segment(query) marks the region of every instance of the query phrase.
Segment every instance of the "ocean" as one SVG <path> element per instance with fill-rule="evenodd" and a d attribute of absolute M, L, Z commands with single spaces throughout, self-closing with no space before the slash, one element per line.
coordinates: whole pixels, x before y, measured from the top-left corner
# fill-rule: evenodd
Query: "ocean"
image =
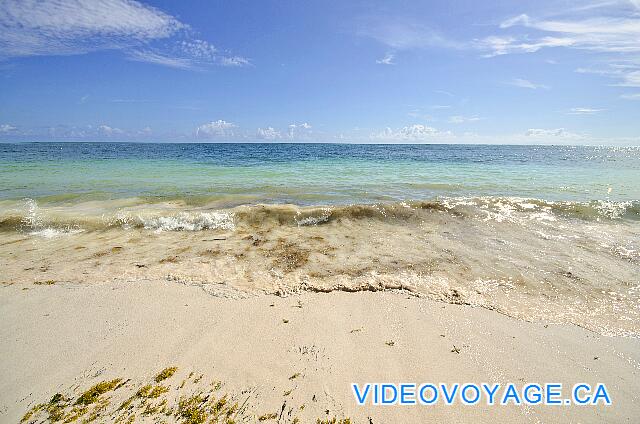
<path fill-rule="evenodd" d="M 65 281 L 72 284 L 115 279 L 158 279 L 198 285 L 215 296 L 243 297 L 265 292 L 284 295 L 301 291 L 398 290 L 444 302 L 486 307 L 520 319 L 576 324 L 605 335 L 640 336 L 640 147 L 439 145 L 256 144 L 78 143 L 0 143 L 0 261 L 5 279 Z"/>
<path fill-rule="evenodd" d="M 0 199 L 36 198 L 45 201 L 73 201 L 141 197 L 155 200 L 178 198 L 191 202 L 217 202 L 222 206 L 258 203 L 287 203 L 299 205 L 349 204 L 431 199 L 440 196 L 514 196 L 567 201 L 590 201 L 594 200 L 633 201 L 640 199 L 640 148 L 560 146 L 419 145 L 289 144 L 55 143 L 0 143 Z"/>

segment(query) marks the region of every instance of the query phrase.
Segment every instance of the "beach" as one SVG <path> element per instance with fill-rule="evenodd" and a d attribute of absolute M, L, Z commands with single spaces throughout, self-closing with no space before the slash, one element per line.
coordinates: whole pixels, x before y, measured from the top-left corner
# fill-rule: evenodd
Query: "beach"
<path fill-rule="evenodd" d="M 145 407 L 135 404 L 128 413 L 117 408 L 144 384 L 156 384 L 153 377 L 165 367 L 178 367 L 175 375 L 161 383 L 170 390 L 147 403 L 157 405 L 167 398 L 169 406 L 199 390 L 220 398 L 226 394 L 230 401 L 243 406 L 236 422 L 257 422 L 257 418 L 276 414 L 275 422 L 310 422 L 335 418 L 367 423 L 443 421 L 450 422 L 633 422 L 640 412 L 639 388 L 640 347 L 638 339 L 602 336 L 575 326 L 523 322 L 483 308 L 448 304 L 420 298 L 403 291 L 344 293 L 305 293 L 285 297 L 266 295 L 235 300 L 213 296 L 198 285 L 151 280 L 123 283 L 33 285 L 15 284 L 0 289 L 0 310 L 3 318 L 1 354 L 3 358 L 0 402 L 3 422 L 17 422 L 35 404 L 46 402 L 57 393 L 75 398 L 94 384 L 119 378 L 128 383 L 107 395 L 111 402 L 100 412 L 99 421 L 110 421 L 135 414 L 137 423 L 172 419 L 159 412 L 144 414 Z M 576 382 L 607 383 L 614 406 L 479 406 L 447 405 L 388 407 L 356 406 L 350 384 L 375 381 L 432 382 L 559 382 L 571 387 Z"/>
<path fill-rule="evenodd" d="M 314 1 L 0 0 L 0 424 L 411 424 L 415 423 L 640 424 L 640 0 L 534 1 Z"/>
<path fill-rule="evenodd" d="M 3 145 L 0 178 L 5 188 L 0 199 L 0 315 L 1 319 L 0 422 L 292 422 L 378 423 L 399 422 L 634 422 L 639 415 L 640 316 L 640 208 L 635 180 L 640 162 L 637 149 L 571 148 L 526 148 L 398 146 L 391 157 L 377 146 L 295 146 L 290 158 L 284 146 L 190 146 L 94 145 Z M 565 397 L 576 384 L 606 385 L 612 405 L 486 404 L 443 403 L 387 406 L 357 403 L 352 383 L 519 385 L 562 383 Z M 430 175 L 444 163 L 454 184 L 440 185 Z M 377 177 L 367 184 L 358 167 Z"/>

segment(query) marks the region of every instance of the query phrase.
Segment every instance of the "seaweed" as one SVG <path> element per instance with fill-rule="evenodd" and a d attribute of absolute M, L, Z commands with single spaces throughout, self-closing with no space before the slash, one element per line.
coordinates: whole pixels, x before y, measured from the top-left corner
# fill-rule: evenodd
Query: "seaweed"
<path fill-rule="evenodd" d="M 160 373 L 156 375 L 155 380 L 156 384 L 168 378 L 172 377 L 177 370 L 177 367 L 169 367 L 164 369 L 160 372 Z"/>
<path fill-rule="evenodd" d="M 114 390 L 123 379 L 118 378 L 110 381 L 104 381 L 97 384 L 93 386 L 85 392 L 76 400 L 75 405 L 88 405 L 96 402 L 101 395 L 110 391 Z"/>

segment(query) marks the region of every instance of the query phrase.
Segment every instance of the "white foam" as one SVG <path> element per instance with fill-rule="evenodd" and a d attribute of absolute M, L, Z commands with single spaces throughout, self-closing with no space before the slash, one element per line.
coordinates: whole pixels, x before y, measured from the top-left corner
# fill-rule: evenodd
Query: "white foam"
<path fill-rule="evenodd" d="M 221 212 L 207 212 L 191 213 L 183 212 L 176 215 L 170 216 L 139 217 L 145 229 L 151 229 L 157 232 L 168 231 L 199 231 L 209 229 L 215 229 L 234 230 L 235 226 L 233 214 Z"/>
<path fill-rule="evenodd" d="M 32 230 L 27 234 L 34 236 L 46 238 L 53 238 L 61 236 L 76 234 L 84 231 L 80 228 L 74 227 L 54 228 L 45 226 L 37 202 L 33 199 L 28 198 L 24 199 L 27 212 L 22 221 L 25 226 Z"/>
<path fill-rule="evenodd" d="M 316 225 L 320 223 L 327 222 L 329 219 L 332 211 L 328 208 L 323 210 L 323 213 L 319 216 L 310 216 L 305 218 L 299 219 L 296 216 L 295 220 L 298 226 L 309 226 Z M 297 213 L 300 215 L 300 212 Z"/>
<path fill-rule="evenodd" d="M 77 234 L 82 232 L 85 230 L 78 228 L 66 228 L 62 229 L 50 228 L 44 228 L 29 232 L 30 235 L 37 236 L 45 238 L 53 238 L 61 236 Z"/>

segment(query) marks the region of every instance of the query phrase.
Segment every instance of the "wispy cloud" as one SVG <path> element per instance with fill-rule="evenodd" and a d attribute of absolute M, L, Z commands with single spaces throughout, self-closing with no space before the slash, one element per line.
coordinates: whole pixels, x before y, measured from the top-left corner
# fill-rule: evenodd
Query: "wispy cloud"
<path fill-rule="evenodd" d="M 631 138 L 602 139 L 586 134 L 581 134 L 562 128 L 531 128 L 518 133 L 493 135 L 483 135 L 471 132 L 459 132 L 445 131 L 419 124 L 415 124 L 395 129 L 389 128 L 371 133 L 362 142 L 389 143 L 445 143 L 500 144 L 539 144 L 572 145 L 580 144 L 593 145 L 607 144 L 624 145 L 636 145 L 639 141 L 637 137 Z M 349 135 L 344 138 L 350 139 Z"/>
<path fill-rule="evenodd" d="M 423 24 L 423 23 L 410 18 L 401 17 L 377 16 L 365 16 L 358 19 L 356 32 L 359 36 L 373 39 L 395 50 L 403 50 L 427 48 L 463 48 L 465 44 L 447 38 L 438 31 Z"/>
<path fill-rule="evenodd" d="M 250 60 L 246 58 L 239 56 L 218 56 L 216 62 L 223 66 L 228 66 L 233 67 L 238 66 L 246 66 L 251 64 Z"/>
<path fill-rule="evenodd" d="M 607 64 L 598 67 L 584 68 L 579 68 L 574 71 L 578 73 L 602 75 L 614 79 L 616 82 L 611 85 L 625 87 L 640 87 L 640 59 L 628 59 L 630 60 L 618 61 L 613 61 Z"/>
<path fill-rule="evenodd" d="M 193 60 L 187 58 L 173 57 L 165 55 L 149 50 L 133 50 L 127 53 L 127 56 L 130 60 L 155 64 L 180 69 L 192 69 L 194 66 Z"/>
<path fill-rule="evenodd" d="M 54 140 L 70 140 L 83 141 L 106 140 L 143 140 L 151 135 L 151 129 L 147 126 L 141 130 L 128 130 L 122 129 L 110 124 L 103 123 L 98 125 L 75 126 L 65 125 L 58 125 L 39 127 L 22 127 L 13 131 L 8 134 L 14 139 L 31 140 L 35 139 Z"/>
<path fill-rule="evenodd" d="M 457 115 L 449 117 L 448 122 L 454 124 L 461 124 L 479 121 L 479 120 L 483 119 L 477 116 L 465 116 Z"/>
<path fill-rule="evenodd" d="M 111 102 L 114 103 L 149 103 L 152 101 L 150 100 L 140 99 L 120 98 L 115 99 L 108 100 Z"/>
<path fill-rule="evenodd" d="M 513 33 L 506 35 L 496 35 L 487 37 L 479 41 L 480 46 L 490 50 L 489 55 L 501 55 L 513 53 L 531 53 L 545 48 L 560 47 L 565 47 L 588 50 L 599 52 L 636 53 L 640 52 L 640 18 L 629 15 L 625 16 L 603 16 L 601 9 L 598 16 L 567 19 L 536 19 L 526 14 L 522 14 L 506 20 L 499 25 L 502 30 L 521 28 L 533 31 L 533 35 Z"/>
<path fill-rule="evenodd" d="M 454 97 L 455 95 L 452 93 L 448 91 L 444 90 L 434 90 L 434 92 L 440 94 L 450 97 Z"/>
<path fill-rule="evenodd" d="M 221 52 L 206 41 L 191 38 L 192 29 L 174 17 L 154 7 L 132 0 L 111 0 L 89 1 L 65 0 L 4 0 L 0 9 L 0 58 L 53 55 L 74 55 L 103 50 L 123 50 L 129 59 L 182 69 L 189 69 L 202 64 L 240 65 L 249 63 L 247 59 Z"/>
<path fill-rule="evenodd" d="M 169 37 L 186 26 L 173 17 L 157 9 L 134 1 L 120 0 L 87 1 L 55 0 L 4 0 L 0 9 L 0 51 L 7 56 L 20 56 L 64 54 L 75 54 L 104 49 L 121 48 Z"/>
<path fill-rule="evenodd" d="M 525 79 L 517 78 L 515 78 L 511 80 L 506 82 L 506 84 L 511 85 L 517 87 L 536 90 L 537 89 L 549 89 L 549 86 L 542 84 L 535 83 Z"/>
<path fill-rule="evenodd" d="M 395 55 L 391 53 L 387 53 L 383 58 L 376 60 L 377 65 L 378 64 L 389 65 L 394 65 L 397 63 L 393 62 Z"/>
<path fill-rule="evenodd" d="M 612 0 L 591 3 L 567 9 L 558 9 L 553 16 L 537 17 L 524 13 L 504 20 L 499 26 L 499 32 L 475 41 L 475 46 L 485 52 L 484 57 L 490 57 L 520 53 L 534 53 L 543 49 L 558 48 L 578 50 L 598 54 L 601 64 L 603 56 L 606 64 L 595 70 L 582 68 L 577 71 L 596 73 L 614 78 L 620 82 L 616 85 L 636 87 L 640 85 L 640 65 L 638 58 L 640 51 L 640 0 Z"/>
<path fill-rule="evenodd" d="M 630 93 L 628 94 L 623 94 L 620 96 L 622 99 L 631 100 L 640 100 L 640 93 Z"/>
<path fill-rule="evenodd" d="M 573 115 L 592 115 L 603 111 L 606 109 L 599 109 L 580 107 L 575 107 L 577 108 L 572 108 L 566 113 Z"/>
<path fill-rule="evenodd" d="M 551 139 L 574 140 L 578 140 L 584 137 L 576 133 L 570 132 L 563 128 L 549 129 L 532 128 L 525 131 L 524 136 L 527 137 L 541 139 Z"/>

